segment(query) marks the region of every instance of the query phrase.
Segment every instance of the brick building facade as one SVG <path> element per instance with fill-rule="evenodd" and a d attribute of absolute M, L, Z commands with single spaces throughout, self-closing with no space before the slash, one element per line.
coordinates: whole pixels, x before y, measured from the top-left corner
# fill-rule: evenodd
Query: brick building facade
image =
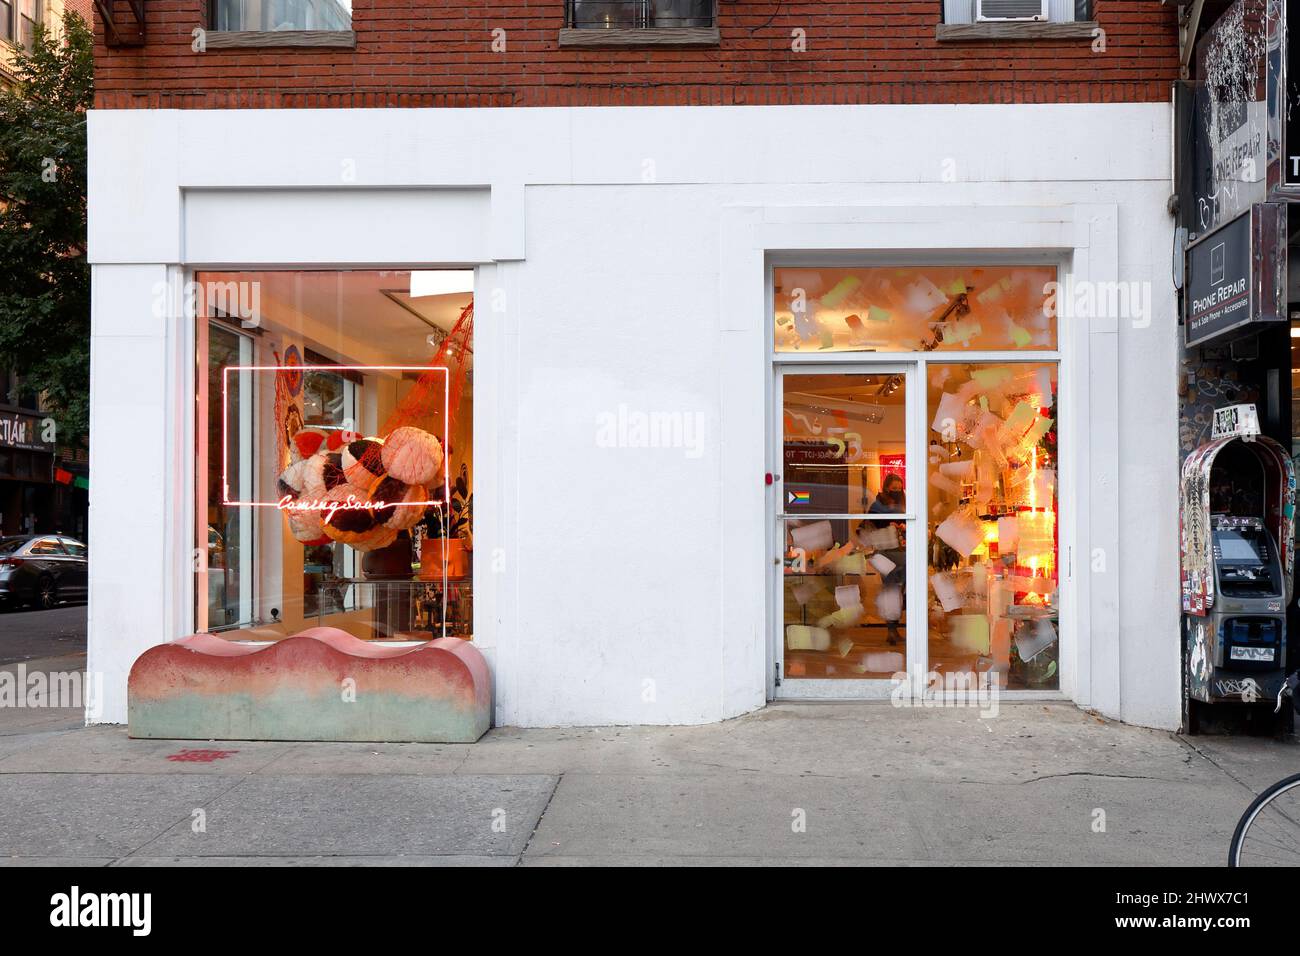
<path fill-rule="evenodd" d="M 939 39 L 943 7 L 939 0 L 833 2 L 719 2 L 717 45 L 674 48 L 562 48 L 559 38 L 565 23 L 565 2 L 443 3 L 359 0 L 353 15 L 354 48 L 194 49 L 194 31 L 207 25 L 205 0 L 146 0 L 145 46 L 105 48 L 97 47 L 97 101 L 100 108 L 494 107 L 535 106 L 1147 102 L 1169 100 L 1169 83 L 1178 76 L 1176 10 L 1153 0 L 1096 0 L 1095 20 L 1075 24 L 1071 37 Z"/>

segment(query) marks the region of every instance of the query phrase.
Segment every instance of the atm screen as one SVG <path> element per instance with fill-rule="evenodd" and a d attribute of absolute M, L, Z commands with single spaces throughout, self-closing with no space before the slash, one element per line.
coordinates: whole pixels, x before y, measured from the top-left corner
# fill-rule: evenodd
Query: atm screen
<path fill-rule="evenodd" d="M 1221 530 L 1216 535 L 1219 552 L 1220 560 L 1233 563 L 1246 562 L 1260 564 L 1265 563 L 1265 559 L 1258 551 L 1254 542 L 1235 531 Z"/>

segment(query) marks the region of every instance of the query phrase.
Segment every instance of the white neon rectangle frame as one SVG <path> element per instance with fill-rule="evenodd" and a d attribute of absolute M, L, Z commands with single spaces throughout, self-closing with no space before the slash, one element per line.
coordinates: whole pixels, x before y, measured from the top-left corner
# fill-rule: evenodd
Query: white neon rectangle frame
<path fill-rule="evenodd" d="M 418 502 L 393 503 L 400 507 L 427 507 L 434 505 L 450 508 L 450 469 L 448 424 L 449 420 L 449 368 L 442 366 L 372 366 L 350 365 L 300 365 L 291 367 L 296 371 L 356 372 L 377 371 L 417 371 L 423 373 L 439 370 L 443 375 L 443 423 L 442 446 L 444 450 L 444 494 L 442 498 Z M 228 366 L 222 369 L 222 475 L 223 505 L 230 507 L 279 507 L 278 502 L 247 501 L 229 501 L 228 468 L 228 404 L 227 400 L 229 376 L 232 372 L 259 372 L 263 371 L 282 372 L 290 370 L 283 366 Z"/>

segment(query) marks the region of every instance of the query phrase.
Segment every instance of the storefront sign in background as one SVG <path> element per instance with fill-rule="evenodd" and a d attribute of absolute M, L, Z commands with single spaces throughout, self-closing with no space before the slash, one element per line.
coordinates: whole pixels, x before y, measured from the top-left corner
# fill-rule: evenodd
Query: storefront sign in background
<path fill-rule="evenodd" d="M 14 412 L 0 413 L 0 448 L 14 448 L 50 452 L 54 451 L 54 442 L 43 440 L 43 419 L 37 416 Z"/>
<path fill-rule="evenodd" d="M 1256 204 L 1250 210 L 1200 240 L 1188 249 L 1185 273 L 1185 341 L 1188 346 L 1203 344 L 1230 332 L 1242 333 L 1255 324 L 1286 320 L 1284 306 L 1286 255 L 1284 228 L 1285 211 L 1280 204 Z"/>

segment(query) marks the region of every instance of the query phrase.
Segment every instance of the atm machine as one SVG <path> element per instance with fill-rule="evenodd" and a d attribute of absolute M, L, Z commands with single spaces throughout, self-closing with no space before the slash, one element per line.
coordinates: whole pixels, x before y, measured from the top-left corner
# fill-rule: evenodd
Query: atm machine
<path fill-rule="evenodd" d="M 1286 609 L 1291 598 L 1294 555 L 1295 481 L 1290 456 L 1281 445 L 1260 434 L 1253 404 L 1216 410 L 1211 440 L 1194 450 L 1183 465 L 1180 514 L 1183 623 L 1187 730 L 1195 733 L 1205 706 L 1257 705 L 1271 709 L 1286 674 Z"/>

